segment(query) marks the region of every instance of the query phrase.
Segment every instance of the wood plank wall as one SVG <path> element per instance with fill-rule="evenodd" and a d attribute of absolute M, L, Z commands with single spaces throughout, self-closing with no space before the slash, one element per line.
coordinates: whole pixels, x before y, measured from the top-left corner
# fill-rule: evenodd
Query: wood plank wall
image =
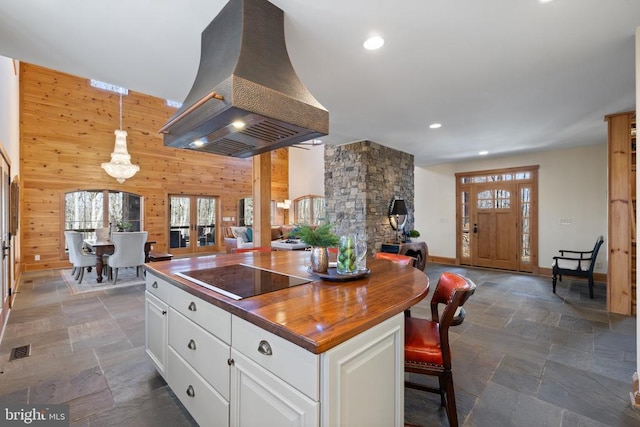
<path fill-rule="evenodd" d="M 101 163 L 109 161 L 115 140 L 114 130 L 119 128 L 119 95 L 91 87 L 87 78 L 77 77 L 23 62 L 20 68 L 20 168 L 21 174 L 20 245 L 21 271 L 66 267 L 70 265 L 60 250 L 63 240 L 61 214 L 65 192 L 93 189 L 109 189 L 134 193 L 144 197 L 144 224 L 150 239 L 156 240 L 155 250 L 168 251 L 168 194 L 206 195 L 219 197 L 220 217 L 216 233 L 217 251 L 224 251 L 223 228 L 234 222 L 222 222 L 222 217 L 237 217 L 237 198 L 250 196 L 252 192 L 252 159 L 240 159 L 165 147 L 158 130 L 177 110 L 167 106 L 165 100 L 130 90 L 128 95 L 123 97 L 123 129 L 128 132 L 127 143 L 132 163 L 140 165 L 140 171 L 121 185 L 100 167 Z M 280 201 L 288 198 L 288 148 L 272 152 L 272 199 Z M 35 261 L 35 254 L 40 255 L 40 261 Z"/>

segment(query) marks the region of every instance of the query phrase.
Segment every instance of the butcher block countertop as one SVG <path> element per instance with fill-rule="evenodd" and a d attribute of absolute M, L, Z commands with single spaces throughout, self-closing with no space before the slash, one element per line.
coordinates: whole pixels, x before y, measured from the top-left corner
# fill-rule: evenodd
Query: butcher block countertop
<path fill-rule="evenodd" d="M 429 282 L 425 273 L 409 266 L 404 266 L 385 260 L 367 259 L 367 266 L 370 270 L 369 276 L 346 282 L 322 280 L 307 271 L 309 252 L 301 251 L 275 251 L 271 252 L 253 252 L 237 254 L 225 254 L 187 258 L 144 264 L 147 271 L 192 294 L 316 354 L 322 353 L 411 307 L 427 296 L 429 289 Z M 179 277 L 174 273 L 238 264 L 250 265 L 279 273 L 312 279 L 309 283 L 239 300 L 235 300 Z"/>

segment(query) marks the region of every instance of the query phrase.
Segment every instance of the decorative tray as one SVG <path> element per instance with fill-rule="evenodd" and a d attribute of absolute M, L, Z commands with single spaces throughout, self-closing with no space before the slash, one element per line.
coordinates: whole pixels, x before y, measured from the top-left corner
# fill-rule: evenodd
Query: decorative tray
<path fill-rule="evenodd" d="M 350 281 L 359 279 L 368 276 L 370 272 L 369 268 L 362 270 L 358 270 L 357 272 L 349 274 L 338 274 L 336 267 L 330 267 L 326 273 L 321 273 L 312 271 L 310 266 L 306 268 L 308 272 L 325 280 L 332 281 Z"/>

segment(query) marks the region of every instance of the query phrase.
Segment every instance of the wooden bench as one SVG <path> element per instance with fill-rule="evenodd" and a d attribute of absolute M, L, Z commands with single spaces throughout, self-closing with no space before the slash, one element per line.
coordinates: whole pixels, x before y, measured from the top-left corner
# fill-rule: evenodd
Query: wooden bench
<path fill-rule="evenodd" d="M 158 251 L 153 251 L 153 250 L 149 252 L 149 261 L 152 262 L 163 261 L 172 260 L 173 255 L 169 253 L 165 253 Z"/>

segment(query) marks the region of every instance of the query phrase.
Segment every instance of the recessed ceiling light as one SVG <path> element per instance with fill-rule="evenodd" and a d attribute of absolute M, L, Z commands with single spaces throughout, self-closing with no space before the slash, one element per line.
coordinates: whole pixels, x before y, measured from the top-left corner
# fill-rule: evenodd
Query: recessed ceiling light
<path fill-rule="evenodd" d="M 482 156 L 488 155 L 489 152 L 487 151 L 481 151 L 478 153 L 481 157 Z"/>
<path fill-rule="evenodd" d="M 554 0 L 538 0 L 540 4 L 541 3 L 544 3 L 542 4 L 547 3 L 549 3 Z"/>
<path fill-rule="evenodd" d="M 200 147 L 204 145 L 204 141 L 200 139 L 193 141 L 193 145 L 197 147 Z"/>
<path fill-rule="evenodd" d="M 437 129 L 441 127 L 443 125 L 440 123 L 434 123 L 428 126 L 430 127 L 428 128 L 433 129 Z"/>
<path fill-rule="evenodd" d="M 384 40 L 383 38 L 378 36 L 374 36 L 366 40 L 363 44 L 364 48 L 368 50 L 375 50 L 381 48 L 384 44 Z"/>
<path fill-rule="evenodd" d="M 232 122 L 232 124 L 236 129 L 240 129 L 244 127 L 245 127 L 245 123 L 241 121 L 237 120 L 239 121 L 236 121 Z"/>

